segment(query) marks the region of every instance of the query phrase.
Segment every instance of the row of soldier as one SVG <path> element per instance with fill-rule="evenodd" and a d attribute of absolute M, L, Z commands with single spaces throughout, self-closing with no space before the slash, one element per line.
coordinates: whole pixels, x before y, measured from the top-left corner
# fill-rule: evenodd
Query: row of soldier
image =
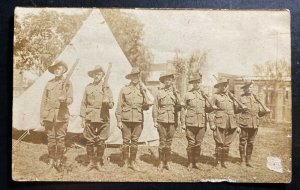
<path fill-rule="evenodd" d="M 215 153 L 216 157 L 215 166 L 227 168 L 225 162 L 228 156 L 230 145 L 238 132 L 240 142 L 239 147 L 241 164 L 246 163 L 247 166 L 252 167 L 250 162 L 253 149 L 254 140 L 258 130 L 259 118 L 270 112 L 252 92 L 253 88 L 253 82 L 246 82 L 242 88 L 244 92 L 238 100 L 228 89 L 228 80 L 221 80 L 214 86 L 218 90 L 210 99 L 201 88 L 202 75 L 195 75 L 188 81 L 194 87 L 186 93 L 184 99 L 180 98 L 179 94 L 173 84 L 174 76 L 171 72 L 163 75 L 159 79 L 163 86 L 159 88 L 153 104 L 153 116 L 154 126 L 157 130 L 159 135 L 159 164 L 157 168 L 170 170 L 169 163 L 171 159 L 171 147 L 174 134 L 179 123 L 185 131 L 188 144 L 186 149 L 188 161 L 187 166 L 188 170 L 199 169 L 198 163 L 201 152 L 201 146 L 206 130 L 206 123 L 208 122 L 216 144 Z M 108 138 L 110 126 L 109 110 L 114 106 L 112 91 L 103 79 L 105 72 L 101 66 L 97 66 L 92 70 L 88 72 L 88 76 L 93 78 L 93 82 L 87 85 L 81 104 L 80 115 L 82 119 L 83 135 L 87 141 L 86 150 L 89 161 L 87 171 L 95 168 L 99 171 L 103 170 L 103 157 L 105 149 L 105 142 Z M 41 106 L 41 125 L 45 127 L 47 135 L 49 159 L 49 169 L 54 168 L 62 172 L 62 159 L 65 149 L 65 138 L 67 131 L 69 116 L 68 105 L 72 104 L 73 98 L 72 83 L 64 78 L 63 74 L 67 72 L 68 66 L 61 61 L 47 68 L 49 72 L 54 74 L 54 78 L 48 82 L 44 90 Z M 140 170 L 135 161 L 138 149 L 138 140 L 143 129 L 143 111 L 148 110 L 151 105 L 146 96 L 146 88 L 140 79 L 140 72 L 138 68 L 134 68 L 126 77 L 131 82 L 121 89 L 115 113 L 118 127 L 122 132 L 123 144 L 121 149 L 125 168 L 129 168 L 136 171 Z M 235 115 L 239 113 L 239 118 Z"/>

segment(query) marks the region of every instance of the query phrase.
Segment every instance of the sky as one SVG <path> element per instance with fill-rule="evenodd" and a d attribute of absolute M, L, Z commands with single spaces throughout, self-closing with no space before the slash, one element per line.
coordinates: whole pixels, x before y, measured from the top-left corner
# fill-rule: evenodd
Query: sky
<path fill-rule="evenodd" d="M 154 60 L 161 62 L 165 59 L 171 59 L 175 49 L 179 49 L 183 54 L 188 55 L 195 51 L 208 52 L 207 58 L 208 68 L 206 73 L 208 80 L 213 80 L 212 75 L 221 72 L 231 74 L 247 75 L 254 76 L 253 64 L 262 64 L 269 60 L 274 61 L 277 59 L 285 58 L 290 64 L 290 19 L 288 11 L 242 11 L 182 10 L 124 10 L 134 15 L 144 26 L 144 42 L 154 55 Z"/>
<path fill-rule="evenodd" d="M 123 11 L 134 15 L 144 26 L 144 32 L 143 41 L 152 53 L 154 57 L 154 63 L 162 63 L 173 58 L 176 50 L 180 50 L 185 57 L 196 51 L 207 52 L 207 69 L 204 74 L 205 78 L 204 82 L 214 81 L 212 75 L 221 72 L 231 74 L 247 75 L 254 76 L 253 64 L 263 64 L 267 61 L 275 61 L 283 58 L 290 63 L 291 56 L 290 27 L 290 19 L 289 12 L 285 10 L 279 11 L 242 11 L 208 10 L 181 10 L 127 9 Z M 16 12 L 20 20 L 25 15 L 29 13 L 37 13 L 42 9 L 18 9 L 17 7 Z M 66 9 L 54 9 L 69 14 L 79 13 L 87 9 L 71 8 Z"/>

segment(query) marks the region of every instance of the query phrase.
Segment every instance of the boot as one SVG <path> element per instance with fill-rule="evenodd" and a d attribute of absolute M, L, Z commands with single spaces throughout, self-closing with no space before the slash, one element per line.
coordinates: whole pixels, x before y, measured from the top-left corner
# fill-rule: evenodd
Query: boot
<path fill-rule="evenodd" d="M 198 169 L 199 169 L 199 165 L 198 167 L 197 163 L 198 162 L 200 158 L 200 154 L 201 150 L 200 147 L 195 147 L 193 151 L 193 161 L 192 159 L 193 163 L 193 168 Z"/>
<path fill-rule="evenodd" d="M 169 165 L 169 163 L 171 159 L 171 148 L 166 148 L 165 151 L 165 157 L 164 164 L 164 168 L 168 170 L 172 170 L 171 169 Z"/>
<path fill-rule="evenodd" d="M 226 164 L 224 163 L 227 161 L 229 150 L 228 148 L 223 148 L 222 151 L 221 161 L 221 165 L 223 168 L 227 168 Z"/>
<path fill-rule="evenodd" d="M 86 170 L 88 171 L 92 170 L 95 166 L 94 153 L 94 149 L 93 145 L 87 145 L 86 147 L 88 159 L 89 161 L 89 165 L 88 163 L 87 168 Z"/>
<path fill-rule="evenodd" d="M 55 147 L 48 147 L 49 160 L 48 167 L 47 169 L 50 170 L 53 168 L 54 168 L 55 164 L 54 160 L 55 156 Z"/>
<path fill-rule="evenodd" d="M 193 157 L 192 152 L 191 150 L 187 150 L 187 154 L 188 160 L 187 170 L 190 171 L 192 169 L 193 165 L 193 159 L 194 161 Z"/>
<path fill-rule="evenodd" d="M 57 156 L 56 164 L 56 168 L 58 172 L 62 172 L 63 170 L 63 164 L 62 160 L 63 158 L 64 148 L 60 147 L 57 147 L 56 158 Z"/>
<path fill-rule="evenodd" d="M 122 150 L 123 161 L 124 165 L 123 166 L 124 168 L 128 168 L 129 164 L 128 165 L 129 150 L 129 146 L 127 145 L 123 145 Z"/>
<path fill-rule="evenodd" d="M 129 168 L 135 171 L 141 171 L 140 169 L 136 164 L 136 158 L 138 147 L 136 146 L 131 146 L 130 149 L 130 153 L 129 164 Z"/>
<path fill-rule="evenodd" d="M 240 155 L 240 165 L 243 165 L 245 161 L 245 153 L 244 149 L 239 148 L 241 149 L 239 149 Z"/>
<path fill-rule="evenodd" d="M 160 149 L 158 150 L 159 156 L 159 161 L 158 170 L 162 171 L 163 169 L 163 165 L 164 155 L 162 149 Z"/>
<path fill-rule="evenodd" d="M 253 147 L 253 145 L 248 145 L 247 143 L 246 156 L 246 166 L 250 167 L 254 167 L 253 166 L 251 163 L 251 158 Z"/>
<path fill-rule="evenodd" d="M 222 152 L 222 148 L 218 147 L 217 149 L 216 147 L 216 154 L 215 167 L 218 168 L 221 166 L 221 160 Z"/>
<path fill-rule="evenodd" d="M 97 156 L 96 163 L 95 165 L 97 170 L 99 171 L 103 171 L 103 164 L 104 166 L 103 158 L 105 147 L 105 146 L 103 143 L 97 146 Z"/>

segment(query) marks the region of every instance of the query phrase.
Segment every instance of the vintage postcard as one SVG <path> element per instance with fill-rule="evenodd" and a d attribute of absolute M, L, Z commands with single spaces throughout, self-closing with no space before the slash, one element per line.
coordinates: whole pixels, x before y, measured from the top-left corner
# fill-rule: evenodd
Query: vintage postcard
<path fill-rule="evenodd" d="M 290 14 L 288 10 L 216 10 L 194 9 L 121 9 L 51 8 L 27 8 L 17 7 L 15 11 L 14 24 L 13 80 L 12 171 L 12 179 L 16 181 L 73 181 L 96 182 L 216 182 L 286 183 L 291 182 L 291 117 L 292 113 L 291 96 L 291 45 Z"/>

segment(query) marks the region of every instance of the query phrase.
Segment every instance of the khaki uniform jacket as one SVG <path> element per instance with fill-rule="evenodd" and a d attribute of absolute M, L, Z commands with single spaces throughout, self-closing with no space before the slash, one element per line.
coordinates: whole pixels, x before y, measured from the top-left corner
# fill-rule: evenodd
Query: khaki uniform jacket
<path fill-rule="evenodd" d="M 152 113 L 154 122 L 169 123 L 175 123 L 175 110 L 175 106 L 180 104 L 176 98 L 173 91 L 172 87 L 168 88 L 163 87 L 159 89 L 157 94 L 155 98 Z"/>
<path fill-rule="evenodd" d="M 101 82 L 97 84 L 93 83 L 88 84 L 85 90 L 81 104 L 80 115 L 83 119 L 84 117 L 86 121 L 95 122 L 108 122 L 109 120 L 109 109 L 111 109 L 114 105 L 112 93 L 110 88 L 106 86 L 106 90 L 107 94 L 105 96 L 104 91 L 103 82 Z M 104 104 L 103 101 L 104 99 L 108 99 L 109 104 Z"/>
<path fill-rule="evenodd" d="M 118 100 L 118 102 L 116 110 L 116 118 L 118 122 L 138 122 L 140 123 L 144 121 L 143 114 L 143 110 L 148 110 L 150 106 L 146 104 L 146 101 L 142 93 L 139 85 L 135 86 L 133 84 L 129 84 L 121 89 Z"/>
<path fill-rule="evenodd" d="M 64 82 L 64 78 L 57 79 L 53 78 L 55 79 L 50 80 L 46 85 L 43 92 L 41 105 L 40 110 L 40 119 L 44 121 L 57 122 L 67 122 L 70 116 L 68 106 L 69 105 L 73 102 L 73 91 L 71 82 L 69 81 L 66 86 L 66 102 L 60 103 L 59 98 L 63 93 L 62 87 Z"/>
<path fill-rule="evenodd" d="M 237 108 L 237 104 L 236 106 L 233 101 L 227 94 L 223 93 L 217 93 L 213 95 L 212 99 L 212 103 L 219 108 L 213 112 L 211 114 L 210 112 L 209 119 L 210 125 L 214 125 L 212 124 L 214 123 L 216 127 L 222 128 L 224 129 L 228 127 L 234 129 L 232 128 L 237 128 L 236 117 L 235 112 Z"/>
<path fill-rule="evenodd" d="M 201 90 L 197 90 L 193 89 L 186 93 L 184 103 L 184 108 L 181 114 L 181 122 L 186 124 L 184 125 L 188 126 L 197 127 L 203 128 L 201 127 L 206 127 L 206 115 L 210 110 L 210 106 L 209 104 L 203 96 Z"/>
<path fill-rule="evenodd" d="M 261 117 L 265 115 L 266 113 L 261 106 L 256 100 L 253 96 L 252 94 L 243 94 L 242 96 L 241 94 L 240 101 L 249 109 L 245 110 L 241 110 L 241 113 L 239 114 L 238 121 L 240 127 L 247 128 L 257 128 L 259 125 L 259 117 Z"/>

